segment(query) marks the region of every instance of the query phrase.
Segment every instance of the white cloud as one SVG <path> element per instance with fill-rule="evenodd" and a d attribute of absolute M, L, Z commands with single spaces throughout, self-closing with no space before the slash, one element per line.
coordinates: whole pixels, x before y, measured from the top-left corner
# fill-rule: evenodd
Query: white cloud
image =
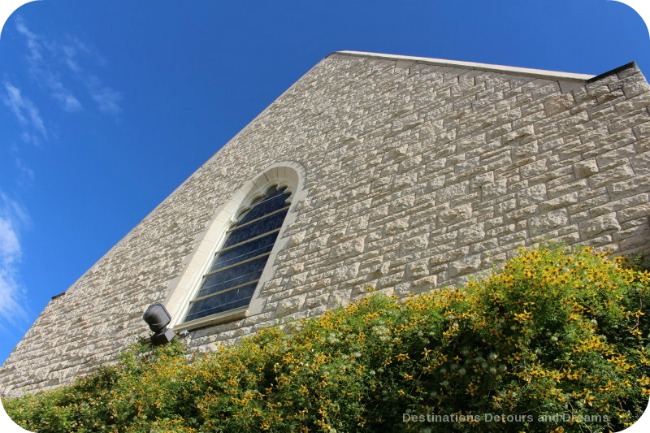
<path fill-rule="evenodd" d="M 6 325 L 15 326 L 26 320 L 26 313 L 23 306 L 24 300 L 24 291 L 18 280 L 18 265 L 21 260 L 22 252 L 18 233 L 19 227 L 27 223 L 28 219 L 26 212 L 19 204 L 0 191 L 0 329 L 4 329 Z"/>
<path fill-rule="evenodd" d="M 18 177 L 16 181 L 20 187 L 25 188 L 32 185 L 34 181 L 35 177 L 34 171 L 30 168 L 26 166 L 17 155 L 15 158 L 15 166 L 18 172 Z M 18 153 L 15 150 L 14 153 Z"/>
<path fill-rule="evenodd" d="M 11 265 L 20 254 L 20 247 L 17 235 L 10 220 L 5 218 L 0 218 L 0 263 L 6 266 Z"/>
<path fill-rule="evenodd" d="M 70 37 L 69 41 L 61 48 L 63 60 L 65 64 L 70 70 L 72 72 L 78 74 L 82 73 L 83 71 L 77 59 L 79 53 L 95 57 L 95 56 L 85 44 L 75 37 Z"/>
<path fill-rule="evenodd" d="M 69 93 L 63 92 L 57 92 L 52 95 L 60 104 L 63 109 L 68 112 L 73 112 L 81 110 L 82 108 L 81 102 L 73 95 Z"/>
<path fill-rule="evenodd" d="M 88 81 L 87 84 L 90 95 L 97 105 L 99 110 L 107 114 L 117 114 L 121 111 L 120 102 L 122 99 L 122 94 L 109 87 L 104 85 L 97 77 L 91 76 Z"/>
<path fill-rule="evenodd" d="M 71 112 L 82 110 L 82 104 L 76 96 L 64 86 L 61 80 L 53 73 L 49 71 L 43 71 L 43 79 L 51 91 L 51 95 L 59 104 L 64 111 Z"/>
<path fill-rule="evenodd" d="M 3 102 L 12 112 L 20 123 L 31 132 L 24 133 L 23 138 L 33 142 L 35 138 L 31 131 L 38 133 L 43 138 L 47 139 L 47 131 L 43 120 L 38 109 L 31 100 L 23 96 L 21 91 L 11 83 L 4 81 L 5 94 L 2 98 Z"/>
<path fill-rule="evenodd" d="M 16 20 L 16 29 L 25 39 L 27 47 L 27 53 L 26 57 L 30 74 L 34 80 L 45 86 L 49 91 L 52 98 L 57 101 L 62 109 L 69 112 L 79 111 L 82 107 L 78 98 L 64 85 L 59 73 L 57 73 L 54 67 L 56 60 L 67 57 L 64 52 L 61 56 L 57 45 L 52 43 L 44 43 L 40 37 L 29 29 L 22 18 L 18 17 Z"/>
<path fill-rule="evenodd" d="M 55 41 L 46 41 L 39 35 L 31 31 L 22 19 L 18 18 L 16 22 L 16 29 L 25 39 L 27 47 L 26 58 L 31 78 L 43 86 L 57 103 L 62 110 L 69 112 L 75 112 L 83 110 L 82 98 L 71 89 L 70 79 L 84 85 L 90 98 L 101 112 L 111 115 L 117 114 L 121 111 L 120 104 L 122 96 L 119 92 L 106 85 L 95 75 L 87 71 L 82 65 L 82 59 L 93 60 L 101 65 L 105 63 L 103 59 L 91 50 L 85 44 L 75 37 L 68 36 L 66 43 L 59 43 Z"/>
<path fill-rule="evenodd" d="M 37 63 L 43 60 L 43 54 L 42 56 L 43 47 L 35 33 L 31 32 L 22 19 L 19 15 L 16 19 L 16 28 L 19 34 L 23 35 L 26 39 L 28 50 L 28 55 L 27 57 L 31 64 Z"/>

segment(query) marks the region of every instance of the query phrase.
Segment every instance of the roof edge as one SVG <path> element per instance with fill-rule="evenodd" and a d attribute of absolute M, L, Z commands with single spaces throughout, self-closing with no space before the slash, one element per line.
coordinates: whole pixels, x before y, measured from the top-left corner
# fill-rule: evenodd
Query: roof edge
<path fill-rule="evenodd" d="M 638 64 L 634 61 L 633 61 L 619 67 L 595 76 L 587 81 L 590 83 L 599 80 L 611 75 L 617 74 L 625 70 L 634 68 L 638 69 Z"/>
<path fill-rule="evenodd" d="M 335 52 L 329 55 L 342 55 L 364 57 L 397 61 L 402 60 L 421 64 L 425 64 L 464 68 L 474 70 L 482 70 L 501 73 L 520 75 L 537 78 L 548 79 L 559 79 L 585 82 L 597 79 L 601 75 L 597 76 L 587 74 L 583 74 L 562 72 L 528 68 L 504 66 L 500 65 L 474 62 L 457 61 L 442 59 L 400 55 L 385 54 L 356 51 L 344 50 Z"/>

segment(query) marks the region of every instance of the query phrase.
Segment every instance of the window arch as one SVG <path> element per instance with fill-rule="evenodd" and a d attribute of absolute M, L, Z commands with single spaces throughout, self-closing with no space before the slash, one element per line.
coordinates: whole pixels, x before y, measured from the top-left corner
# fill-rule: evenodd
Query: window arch
<path fill-rule="evenodd" d="M 164 304 L 172 316 L 171 326 L 178 331 L 199 328 L 256 315 L 262 312 L 267 297 L 261 290 L 264 282 L 273 277 L 275 257 L 288 241 L 281 233 L 296 218 L 295 203 L 307 195 L 307 191 L 303 187 L 305 169 L 298 163 L 292 161 L 272 165 L 254 179 L 245 183 L 217 212 L 214 219 L 197 239 L 192 253 L 185 258 L 186 267 L 181 275 L 168 283 L 168 294 Z"/>
<path fill-rule="evenodd" d="M 190 321 L 203 317 L 248 306 L 266 264 L 290 205 L 291 192 L 284 186 L 272 184 L 263 195 L 256 196 L 249 205 L 240 210 L 237 220 L 227 231 L 223 245 L 217 252 L 207 272 L 204 276 L 196 296 L 191 301 L 185 321 Z"/>

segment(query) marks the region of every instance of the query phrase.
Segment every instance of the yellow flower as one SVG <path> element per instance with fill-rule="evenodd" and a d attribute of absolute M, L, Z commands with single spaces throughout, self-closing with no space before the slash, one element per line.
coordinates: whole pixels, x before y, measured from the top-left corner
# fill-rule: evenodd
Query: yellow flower
<path fill-rule="evenodd" d="M 526 322 L 532 320 L 532 312 L 527 312 L 529 311 L 524 310 L 524 312 L 515 314 L 515 320 L 521 323 Z"/>
<path fill-rule="evenodd" d="M 467 388 L 467 393 L 471 395 L 471 396 L 475 396 L 477 392 L 479 387 L 475 384 L 473 382 L 469 384 Z"/>
<path fill-rule="evenodd" d="M 396 358 L 399 361 L 404 361 L 408 359 L 409 359 L 409 357 L 408 353 L 401 353 L 397 355 Z"/>

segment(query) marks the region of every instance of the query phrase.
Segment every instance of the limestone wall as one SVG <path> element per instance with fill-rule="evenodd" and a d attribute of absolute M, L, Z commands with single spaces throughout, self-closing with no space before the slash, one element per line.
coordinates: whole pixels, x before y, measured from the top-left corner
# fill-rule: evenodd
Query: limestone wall
<path fill-rule="evenodd" d="M 516 249 L 547 241 L 592 245 L 622 253 L 650 252 L 650 94 L 648 84 L 634 64 L 593 79 L 411 59 L 336 53 L 324 59 L 226 145 L 60 297 L 51 302 L 0 370 L 0 390 L 13 394 L 55 387 L 115 359 L 118 352 L 149 332 L 141 316 L 149 304 L 167 299 L 219 209 L 230 200 L 233 193 L 274 163 L 291 160 L 304 168 L 304 196 L 293 205 L 294 219 L 282 230 L 282 248 L 275 257 L 273 273 L 261 289 L 262 313 L 244 319 L 192 331 L 184 340 L 193 348 L 208 350 L 217 342 L 231 342 L 264 326 L 312 316 L 361 296 L 368 285 L 401 296 L 463 282 L 506 260 Z"/>

